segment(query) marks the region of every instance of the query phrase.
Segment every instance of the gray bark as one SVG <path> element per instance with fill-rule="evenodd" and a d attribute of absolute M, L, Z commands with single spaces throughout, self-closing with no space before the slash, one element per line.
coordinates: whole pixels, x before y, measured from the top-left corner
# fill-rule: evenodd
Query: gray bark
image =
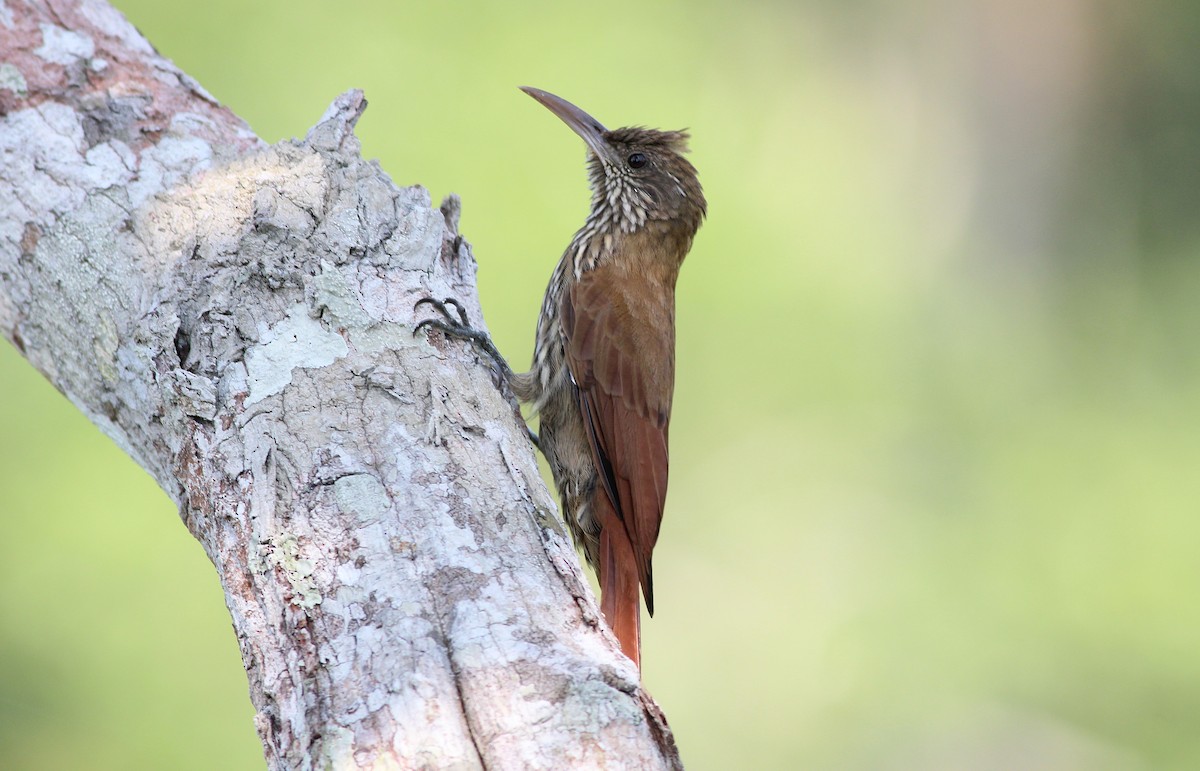
<path fill-rule="evenodd" d="M 481 325 L 470 246 L 457 234 L 457 199 L 435 210 L 421 187 L 397 188 L 376 163 L 362 160 L 352 128 L 366 104 L 359 91 L 340 96 L 303 140 L 266 146 L 237 118 L 156 52 L 118 12 L 99 0 L 0 3 L 0 333 L 163 487 L 218 570 L 247 673 L 269 768 L 666 768 L 680 765 L 666 721 L 605 627 L 556 515 L 519 416 L 494 386 L 486 362 L 462 342 L 413 334 L 419 298 L 455 296 Z"/>

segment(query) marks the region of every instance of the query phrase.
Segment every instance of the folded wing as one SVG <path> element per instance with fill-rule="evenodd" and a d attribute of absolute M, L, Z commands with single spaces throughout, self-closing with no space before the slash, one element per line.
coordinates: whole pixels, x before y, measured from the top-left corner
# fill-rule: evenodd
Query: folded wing
<path fill-rule="evenodd" d="M 628 539 L 649 613 L 653 616 L 652 553 L 656 542 L 666 497 L 668 465 L 668 432 L 673 384 L 674 329 L 671 293 L 628 293 L 601 268 L 585 274 L 563 296 L 561 317 L 567 341 L 566 355 L 596 465 L 605 493 L 623 528 L 622 535 Z M 643 294 L 658 296 L 657 303 L 637 299 Z"/>

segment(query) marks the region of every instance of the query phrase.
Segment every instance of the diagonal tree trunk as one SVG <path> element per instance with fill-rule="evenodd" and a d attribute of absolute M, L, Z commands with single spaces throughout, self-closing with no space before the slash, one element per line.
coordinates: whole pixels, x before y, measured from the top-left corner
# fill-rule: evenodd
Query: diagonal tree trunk
<path fill-rule="evenodd" d="M 118 12 L 100 0 L 0 2 L 0 333 L 166 489 L 219 572 L 246 669 L 269 768 L 667 768 L 681 765 L 666 721 L 607 632 L 555 514 L 518 415 L 469 346 L 413 332 L 418 298 L 454 296 L 479 320 L 474 258 L 457 231 L 457 199 L 433 209 L 423 188 L 397 188 L 376 163 L 362 161 L 352 127 L 367 104 L 359 91 L 341 95 L 304 139 L 265 146 L 241 121 L 155 51 Z"/>

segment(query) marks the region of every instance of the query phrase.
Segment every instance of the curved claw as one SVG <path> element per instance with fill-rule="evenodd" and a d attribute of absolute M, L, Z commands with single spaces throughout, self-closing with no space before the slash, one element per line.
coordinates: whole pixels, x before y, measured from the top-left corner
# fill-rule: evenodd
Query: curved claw
<path fill-rule="evenodd" d="M 467 327 L 471 326 L 465 309 L 455 298 L 445 298 L 442 302 L 443 312 L 445 312 L 445 306 L 451 306 L 455 308 L 459 316 L 462 326 Z"/>
<path fill-rule="evenodd" d="M 421 297 L 413 306 L 414 311 L 423 305 L 432 305 L 433 309 L 445 316 L 448 321 L 455 321 L 454 317 L 450 316 L 450 311 L 446 310 L 446 306 L 454 307 L 458 314 L 458 321 L 462 322 L 463 327 L 470 327 L 470 322 L 467 316 L 467 311 L 458 300 L 451 297 L 441 300 L 435 300 L 431 297 Z"/>
<path fill-rule="evenodd" d="M 419 332 L 425 327 L 443 323 L 435 319 L 424 319 L 416 324 L 413 330 L 413 336 L 416 337 Z"/>
<path fill-rule="evenodd" d="M 427 304 L 434 308 L 448 323 L 470 329 L 471 327 L 466 310 L 455 298 L 449 298 L 439 301 L 431 297 L 425 297 L 414 303 L 414 311 L 422 305 Z M 424 320 L 414 328 L 414 335 L 424 325 L 431 320 Z M 447 308 L 452 306 L 458 314 L 457 321 Z"/>
<path fill-rule="evenodd" d="M 430 304 L 435 306 L 442 305 L 438 301 L 431 297 L 423 297 L 416 302 L 413 307 L 414 310 L 418 309 L 421 305 L 426 304 Z"/>
<path fill-rule="evenodd" d="M 461 327 L 454 323 L 433 318 L 431 319 L 425 319 L 418 323 L 414 329 L 414 333 L 420 329 L 428 327 L 437 329 L 450 336 L 474 341 L 478 337 L 482 335 L 474 330 Z"/>

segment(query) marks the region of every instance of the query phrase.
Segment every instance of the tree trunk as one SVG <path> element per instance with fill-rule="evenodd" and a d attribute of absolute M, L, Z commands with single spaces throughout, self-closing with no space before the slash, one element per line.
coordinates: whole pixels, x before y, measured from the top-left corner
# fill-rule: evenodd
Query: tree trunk
<path fill-rule="evenodd" d="M 118 12 L 99 0 L 48 2 L 6 0 L 0 14 L 0 331 L 67 397 L 153 476 L 179 506 L 180 515 L 218 570 L 242 654 L 269 768 L 678 768 L 679 758 L 665 720 L 603 624 L 542 480 L 519 416 L 494 385 L 487 363 L 464 343 L 413 332 L 421 297 L 456 297 L 481 324 L 470 247 L 457 233 L 457 199 L 434 209 L 422 187 L 398 189 L 376 163 L 362 161 L 352 128 L 366 105 L 361 92 L 343 93 L 304 139 L 265 146 L 241 121 L 155 51 Z"/>

